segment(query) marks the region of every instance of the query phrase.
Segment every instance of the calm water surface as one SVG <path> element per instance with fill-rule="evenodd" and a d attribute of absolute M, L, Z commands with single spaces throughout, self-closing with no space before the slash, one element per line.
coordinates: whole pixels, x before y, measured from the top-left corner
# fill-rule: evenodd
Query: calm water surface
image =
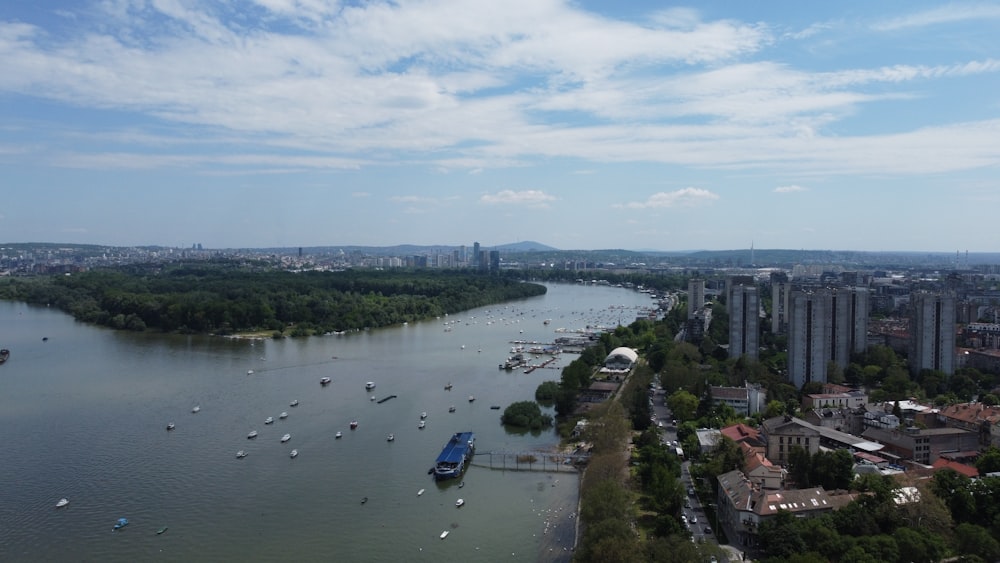
<path fill-rule="evenodd" d="M 0 346 L 12 350 L 0 373 L 0 561 L 498 561 L 566 561 L 574 539 L 577 481 L 576 474 L 491 470 L 485 455 L 458 481 L 436 483 L 426 472 L 451 434 L 465 430 L 477 432 L 477 452 L 549 449 L 559 442 L 554 432 L 519 434 L 505 432 L 491 406 L 531 399 L 539 382 L 559 379 L 559 369 L 577 356 L 565 353 L 549 368 L 528 373 L 497 370 L 516 339 L 552 343 L 558 330 L 630 323 L 652 301 L 645 294 L 617 288 L 552 284 L 547 295 L 399 327 L 334 336 L 260 341 L 125 333 L 84 325 L 55 310 L 0 301 Z M 123 531 L 111 532 L 119 516 L 131 520 Z M 419 414 L 427 411 L 426 429 L 418 430 Z M 399 396 L 380 405 L 370 397 Z M 54 508 L 63 496 L 71 501 L 67 508 Z M 322 388 L 318 380 L 326 375 L 334 381 Z M 255 441 L 245 438 L 252 429 L 260 433 Z M 365 390 L 367 380 L 378 385 L 371 393 Z M 250 455 L 235 459 L 241 448 Z"/>

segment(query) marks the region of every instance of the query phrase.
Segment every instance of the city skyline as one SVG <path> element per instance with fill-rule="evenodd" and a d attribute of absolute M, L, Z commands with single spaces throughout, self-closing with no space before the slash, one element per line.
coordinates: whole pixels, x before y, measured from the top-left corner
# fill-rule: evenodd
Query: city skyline
<path fill-rule="evenodd" d="M 129 246 L 154 245 L 217 248 L 482 244 L 484 248 L 530 240 L 560 249 L 719 250 L 746 248 L 843 249 L 863 251 L 996 252 L 994 239 L 976 234 L 991 225 L 1000 194 L 995 172 L 1000 156 L 998 4 L 917 2 L 738 5 L 712 1 L 665 8 L 654 2 L 526 1 L 485 6 L 442 0 L 385 2 L 116 0 L 77 2 L 12 2 L 0 7 L 0 148 L 0 242 L 58 242 Z"/>

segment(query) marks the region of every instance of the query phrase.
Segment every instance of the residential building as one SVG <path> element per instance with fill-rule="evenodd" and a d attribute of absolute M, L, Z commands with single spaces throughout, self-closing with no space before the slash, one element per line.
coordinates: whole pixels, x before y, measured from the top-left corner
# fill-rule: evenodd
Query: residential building
<path fill-rule="evenodd" d="M 770 274 L 770 279 L 772 303 L 771 320 L 771 331 L 775 334 L 785 334 L 788 329 L 788 323 L 789 301 L 792 288 L 787 273 L 783 272 L 774 272 Z"/>
<path fill-rule="evenodd" d="M 757 360 L 759 349 L 759 330 L 760 308 L 758 291 L 751 276 L 748 284 L 744 278 L 749 276 L 734 276 L 730 281 L 727 304 L 729 315 L 729 356 L 736 358 L 744 356 Z"/>
<path fill-rule="evenodd" d="M 849 364 L 852 354 L 864 352 L 867 347 L 867 335 L 869 311 L 868 289 L 849 287 L 793 291 L 789 303 L 788 350 L 788 367 L 789 377 L 793 384 L 800 388 L 806 383 L 815 381 L 826 382 L 828 366 L 831 362 L 845 369 Z"/>
<path fill-rule="evenodd" d="M 908 362 L 913 375 L 917 375 L 923 369 L 937 370 L 949 375 L 954 374 L 955 364 L 956 320 L 955 305 L 955 298 L 953 294 L 922 291 L 918 291 L 911 294 L 910 307 L 910 345 Z"/>
<path fill-rule="evenodd" d="M 766 409 L 766 391 L 758 384 L 747 384 L 742 387 L 731 387 L 711 386 L 709 390 L 713 405 L 726 404 L 733 408 L 736 413 L 746 416 L 750 416 Z"/>
<path fill-rule="evenodd" d="M 693 278 L 688 281 L 688 301 L 687 318 L 690 320 L 695 318 L 705 305 L 705 279 Z"/>

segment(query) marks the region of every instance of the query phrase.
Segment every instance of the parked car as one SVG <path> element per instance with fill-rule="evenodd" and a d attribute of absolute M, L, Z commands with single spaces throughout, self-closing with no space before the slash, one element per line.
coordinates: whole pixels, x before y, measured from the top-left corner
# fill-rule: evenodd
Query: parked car
<path fill-rule="evenodd" d="M 710 527 L 706 526 L 705 528 L 704 526 L 704 533 L 707 534 L 712 534 L 712 530 Z"/>

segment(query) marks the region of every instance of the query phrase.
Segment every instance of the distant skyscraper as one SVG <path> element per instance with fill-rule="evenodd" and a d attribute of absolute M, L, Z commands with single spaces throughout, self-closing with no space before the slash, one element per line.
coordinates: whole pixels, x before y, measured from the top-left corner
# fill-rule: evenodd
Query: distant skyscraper
<path fill-rule="evenodd" d="M 705 302 L 705 279 L 690 279 L 688 285 L 688 305 L 687 318 L 692 320 L 703 307 Z"/>
<path fill-rule="evenodd" d="M 730 279 L 727 290 L 727 307 L 729 314 L 729 357 L 747 356 L 753 359 L 758 358 L 759 344 L 759 298 L 757 288 L 751 276 L 748 284 L 745 276 L 735 276 Z"/>
<path fill-rule="evenodd" d="M 798 388 L 811 381 L 825 382 L 827 365 L 830 356 L 829 343 L 831 296 L 828 291 L 822 290 L 817 292 L 803 291 L 792 291 L 789 301 L 788 324 L 788 346 L 787 359 L 789 380 Z"/>
<path fill-rule="evenodd" d="M 954 295 L 919 291 L 911 294 L 910 339 L 909 364 L 912 375 L 916 375 L 923 369 L 937 370 L 950 375 L 954 374 L 956 329 L 956 307 Z"/>
<path fill-rule="evenodd" d="M 783 272 L 773 272 L 770 277 L 772 304 L 771 331 L 775 334 L 783 334 L 787 332 L 788 328 L 788 312 L 791 287 L 787 274 Z"/>
<path fill-rule="evenodd" d="M 831 360 L 842 368 L 846 368 L 850 363 L 852 354 L 864 352 L 867 348 L 867 339 L 869 312 L 869 290 L 865 287 L 846 287 L 833 290 L 831 297 L 832 323 L 830 332 L 831 336 Z"/>
<path fill-rule="evenodd" d="M 812 291 L 792 291 L 789 299 L 788 320 L 788 351 L 787 355 L 789 379 L 798 388 L 808 382 L 827 382 L 829 362 L 832 362 L 844 369 L 849 365 L 852 354 L 862 352 L 867 348 L 868 292 L 866 288 L 825 288 Z"/>
<path fill-rule="evenodd" d="M 496 250 L 490 250 L 489 253 L 489 269 L 491 273 L 499 273 L 500 269 L 500 251 Z"/>
<path fill-rule="evenodd" d="M 479 269 L 481 265 L 481 261 L 480 242 L 474 242 L 473 249 L 473 253 L 472 257 L 473 259 L 472 268 Z"/>

